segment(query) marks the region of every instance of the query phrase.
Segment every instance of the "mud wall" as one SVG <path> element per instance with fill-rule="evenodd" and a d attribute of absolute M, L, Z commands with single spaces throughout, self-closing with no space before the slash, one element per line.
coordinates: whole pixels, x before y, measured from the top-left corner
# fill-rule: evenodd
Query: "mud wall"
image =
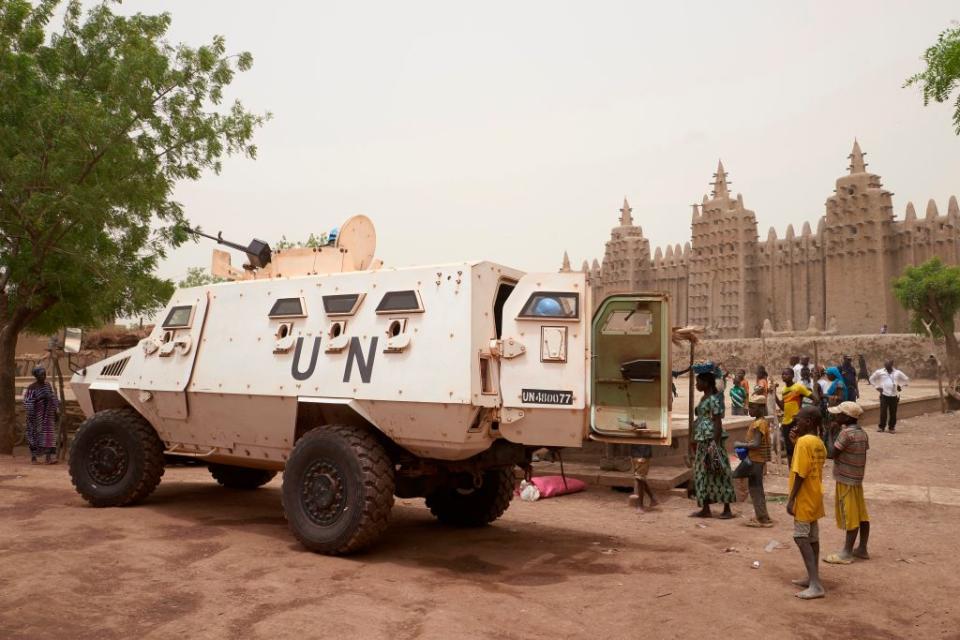
<path fill-rule="evenodd" d="M 764 364 L 772 374 L 787 365 L 791 355 L 808 355 L 813 359 L 816 355 L 818 364 L 834 364 L 839 362 L 842 355 L 847 354 L 854 356 L 854 364 L 858 366 L 857 355 L 864 355 L 869 372 L 879 369 L 887 358 L 893 359 L 898 367 L 911 377 L 934 378 L 937 374 L 929 359 L 931 351 L 929 339 L 912 334 L 813 336 L 765 338 L 705 340 L 698 345 L 695 358 L 699 361 L 710 360 L 724 363 L 726 369 L 745 368 L 752 374 L 758 364 Z M 679 370 L 688 366 L 689 355 L 687 348 L 674 348 L 674 367 Z M 937 356 L 943 357 L 942 348 Z"/>

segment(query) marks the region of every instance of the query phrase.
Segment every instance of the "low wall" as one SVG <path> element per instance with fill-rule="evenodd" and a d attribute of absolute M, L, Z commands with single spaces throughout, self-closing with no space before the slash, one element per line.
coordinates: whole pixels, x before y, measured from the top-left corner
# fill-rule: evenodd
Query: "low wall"
<path fill-rule="evenodd" d="M 812 358 L 817 357 L 819 363 L 838 364 L 843 354 L 853 355 L 854 365 L 859 368 L 858 355 L 864 355 L 869 373 L 880 368 L 886 359 L 893 359 L 898 367 L 911 377 L 924 378 L 936 378 L 935 366 L 929 359 L 931 350 L 929 338 L 913 334 L 871 334 L 865 335 L 807 336 L 740 339 L 707 339 L 697 345 L 695 357 L 700 361 L 710 360 L 723 363 L 726 369 L 746 368 L 751 377 L 757 365 L 764 364 L 769 372 L 775 376 L 778 369 L 787 366 L 791 355 L 808 355 Z M 674 368 L 681 369 L 688 366 L 688 351 L 684 348 L 676 348 L 674 352 Z"/>

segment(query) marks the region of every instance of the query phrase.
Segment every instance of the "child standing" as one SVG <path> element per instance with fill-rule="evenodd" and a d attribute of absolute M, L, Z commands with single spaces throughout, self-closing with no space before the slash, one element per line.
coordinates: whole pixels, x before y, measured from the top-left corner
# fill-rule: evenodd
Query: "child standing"
<path fill-rule="evenodd" d="M 821 422 L 819 409 L 814 407 L 803 407 L 797 415 L 795 428 L 796 440 L 791 464 L 790 491 L 786 509 L 788 514 L 794 516 L 794 539 L 799 549 L 808 574 L 807 578 L 793 581 L 797 585 L 806 588 L 795 595 L 805 600 L 824 597 L 825 591 L 819 579 L 818 567 L 820 550 L 818 520 L 824 516 L 822 481 L 822 471 L 826 456 L 826 447 L 817 435 Z"/>
<path fill-rule="evenodd" d="M 870 527 L 869 519 L 863 494 L 862 482 L 865 472 L 866 458 L 869 447 L 868 435 L 857 422 L 864 410 L 856 402 L 846 401 L 829 408 L 841 430 L 834 444 L 834 477 L 836 482 L 835 506 L 837 526 L 846 533 L 845 544 L 841 551 L 827 556 L 824 561 L 833 564 L 851 564 L 855 558 L 870 559 L 867 549 Z M 854 546 L 859 533 L 860 544 L 855 551 Z"/>
<path fill-rule="evenodd" d="M 650 502 L 649 508 L 652 509 L 658 506 L 658 503 L 646 480 L 650 467 L 650 459 L 652 456 L 652 447 L 649 445 L 630 445 L 630 452 L 633 464 L 634 480 L 634 492 L 630 497 L 630 503 L 635 502 L 638 512 L 647 512 L 644 505 L 645 499 L 645 495 L 649 496 Z"/>
<path fill-rule="evenodd" d="M 766 412 L 765 398 L 761 396 L 752 396 L 749 405 L 749 415 L 755 419 L 748 428 L 746 442 L 736 442 L 733 446 L 746 448 L 751 465 L 751 473 L 748 477 L 748 487 L 756 515 L 746 523 L 747 526 L 768 528 L 774 525 L 768 514 L 763 483 L 766 463 L 771 460 L 770 430 L 769 423 L 765 416 Z"/>
<path fill-rule="evenodd" d="M 739 416 L 746 415 L 745 405 L 748 394 L 745 378 L 745 372 L 741 370 L 734 376 L 731 388 L 729 393 L 731 401 L 732 415 Z"/>

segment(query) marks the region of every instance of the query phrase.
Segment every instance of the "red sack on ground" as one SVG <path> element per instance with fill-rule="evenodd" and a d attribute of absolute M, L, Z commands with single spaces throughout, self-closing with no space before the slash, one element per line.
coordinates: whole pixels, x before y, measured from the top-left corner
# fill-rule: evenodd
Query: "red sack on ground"
<path fill-rule="evenodd" d="M 539 476 L 532 478 L 531 482 L 537 487 L 540 492 L 540 497 L 545 498 L 583 491 L 586 487 L 586 483 L 580 480 L 568 477 L 565 482 L 563 476 Z"/>

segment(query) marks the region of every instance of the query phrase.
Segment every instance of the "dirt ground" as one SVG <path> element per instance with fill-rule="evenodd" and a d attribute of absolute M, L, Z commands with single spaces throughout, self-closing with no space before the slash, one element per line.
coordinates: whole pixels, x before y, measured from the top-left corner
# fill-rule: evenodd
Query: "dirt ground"
<path fill-rule="evenodd" d="M 791 539 L 792 523 L 775 497 L 770 506 L 778 526 L 767 530 L 743 527 L 744 519 L 701 521 L 687 517 L 694 505 L 676 493 L 664 494 L 660 511 L 640 516 L 626 508 L 626 495 L 602 489 L 534 503 L 515 501 L 503 519 L 483 530 L 453 530 L 435 523 L 421 500 L 398 500 L 389 534 L 374 550 L 351 558 L 322 557 L 303 551 L 288 532 L 279 501 L 280 479 L 253 493 L 227 491 L 214 483 L 204 468 L 169 467 L 158 491 L 140 507 L 93 510 L 73 491 L 64 466 L 30 466 L 21 458 L 0 457 L 0 638 L 350 638 L 691 638 L 767 637 L 784 638 L 960 638 L 960 560 L 955 553 L 960 511 L 960 415 L 910 418 L 895 436 L 870 430 L 871 448 L 866 488 L 873 527 L 870 560 L 847 566 L 822 565 L 827 599 L 799 602 L 788 580 L 801 575 L 803 566 Z M 834 550 L 842 540 L 832 520 L 832 500 L 820 531 L 825 551 Z M 772 539 L 784 546 L 768 553 L 763 549 Z M 736 506 L 742 516 L 752 515 L 749 505 Z"/>

